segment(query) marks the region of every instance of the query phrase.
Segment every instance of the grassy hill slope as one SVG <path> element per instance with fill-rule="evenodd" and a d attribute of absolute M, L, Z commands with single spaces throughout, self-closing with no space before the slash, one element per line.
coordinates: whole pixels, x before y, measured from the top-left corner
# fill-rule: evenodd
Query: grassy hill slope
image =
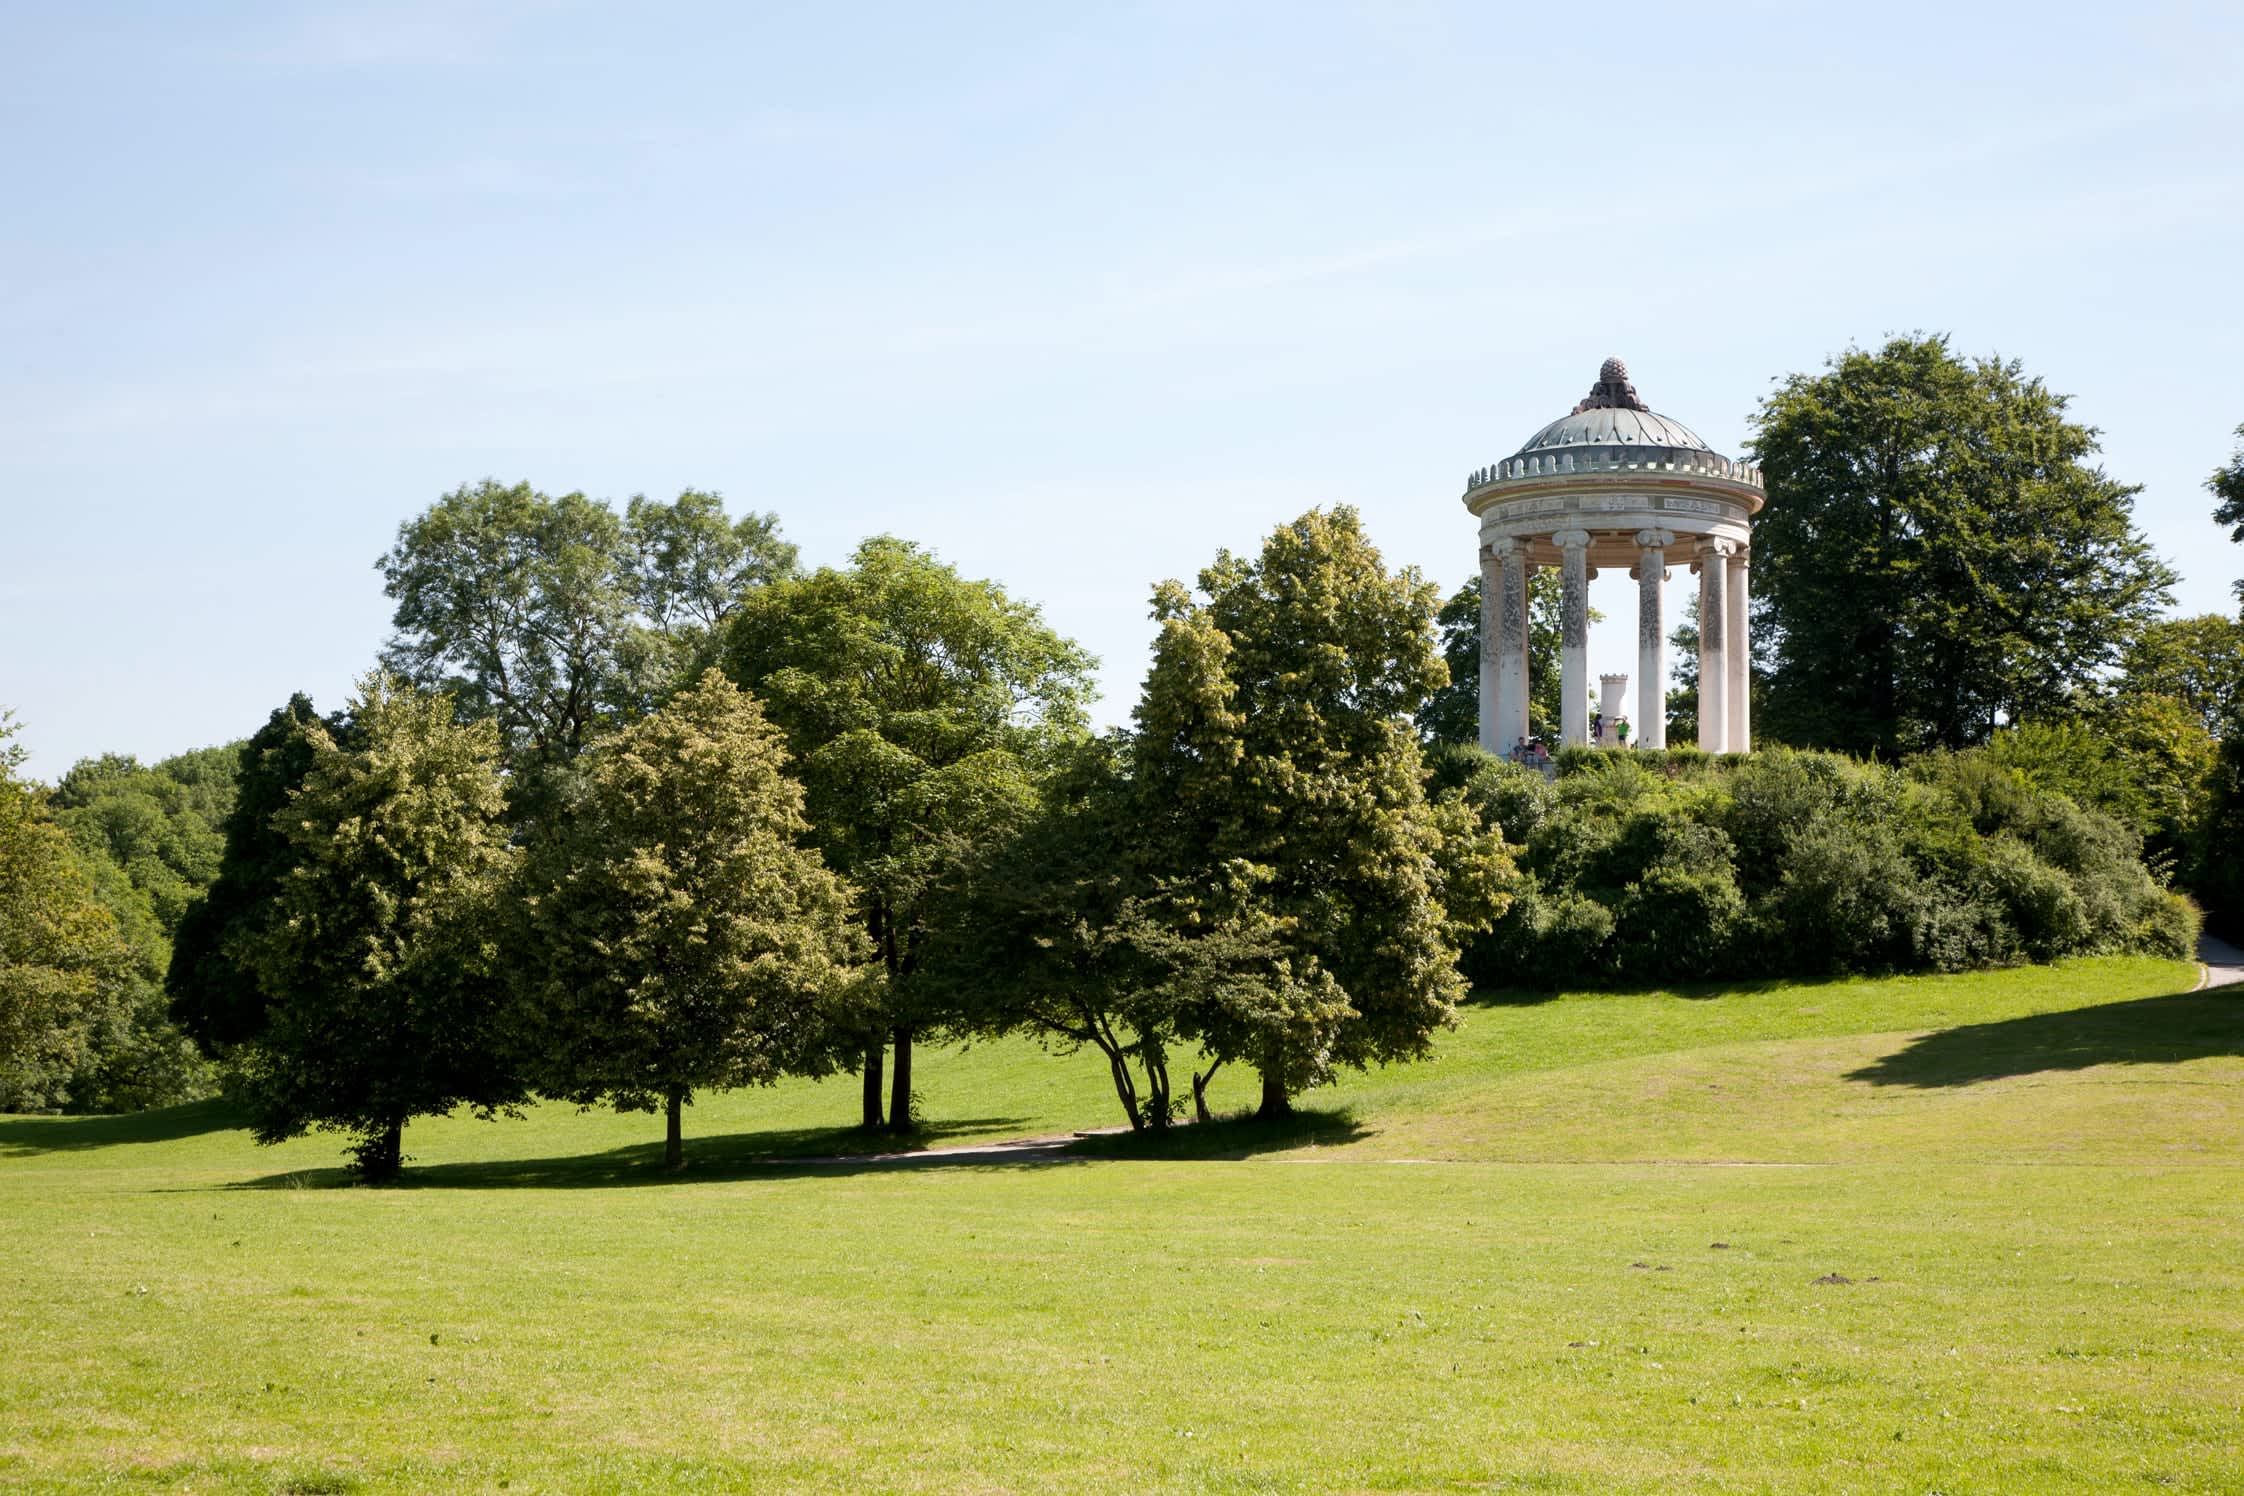
<path fill-rule="evenodd" d="M 1433 1060 L 1344 1082 L 1298 1130 L 1190 1129 L 1162 1151 L 1101 1139 L 1092 1157 L 796 1165 L 775 1158 L 843 1151 L 856 1097 L 847 1080 L 705 1099 L 689 1116 L 690 1176 L 659 1177 L 656 1119 L 537 1108 L 525 1122 L 414 1124 L 415 1188 L 343 1189 L 332 1138 L 256 1150 L 212 1105 L 126 1119 L 1 1119 L 0 1482 L 32 1489 L 1099 1490 L 2234 1490 L 2244 1483 L 2244 998 L 2192 993 L 2188 966 L 2115 959 L 1963 977 L 1778 986 L 1713 995 L 1605 994 L 1475 1006 Z M 923 1110 L 948 1142 L 1108 1125 L 1116 1112 L 1099 1063 L 1001 1043 L 922 1063 Z"/>

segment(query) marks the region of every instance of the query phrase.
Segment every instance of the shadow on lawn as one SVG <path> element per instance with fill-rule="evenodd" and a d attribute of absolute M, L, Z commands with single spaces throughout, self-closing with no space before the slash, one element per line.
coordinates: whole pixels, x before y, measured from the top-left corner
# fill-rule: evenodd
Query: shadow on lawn
<path fill-rule="evenodd" d="M 1882 1086 L 1943 1087 L 2052 1070 L 2075 1070 L 2103 1064 L 2168 1064 L 2215 1056 L 2244 1056 L 2244 1000 L 2228 991 L 2213 990 L 2116 1003 L 1946 1029 L 1919 1037 L 1897 1052 L 1848 1074 L 1846 1078 Z"/>
<path fill-rule="evenodd" d="M 843 1128 L 765 1131 L 686 1139 L 687 1169 L 678 1175 L 663 1171 L 659 1141 L 589 1154 L 406 1167 L 395 1188 L 502 1189 L 616 1188 L 809 1175 L 828 1177 L 902 1171 L 1041 1168 L 1107 1160 L 1242 1160 L 1268 1151 L 1348 1143 L 1367 1134 L 1346 1112 L 1304 1111 L 1282 1122 L 1264 1123 L 1247 1117 L 1173 1129 L 1169 1134 L 1075 1134 L 945 1147 L 926 1145 L 963 1134 L 986 1133 L 1024 1124 L 1021 1118 L 963 1119 L 928 1125 L 900 1151 L 901 1140 Z M 342 1167 L 284 1172 L 226 1186 L 246 1190 L 352 1187 L 356 1180 Z"/>
<path fill-rule="evenodd" d="M 142 1112 L 117 1115 L 13 1117 L 0 1120 L 0 1158 L 82 1150 L 132 1144 L 168 1142 L 212 1132 L 242 1128 L 247 1125 L 240 1113 L 223 1100 L 215 1098 Z"/>
<path fill-rule="evenodd" d="M 659 1134 L 649 1142 L 578 1155 L 498 1159 L 419 1166 L 409 1163 L 395 1184 L 400 1188 L 533 1189 L 608 1188 L 769 1176 L 781 1172 L 860 1173 L 878 1169 L 962 1165 L 998 1166 L 1067 1160 L 1057 1146 L 1032 1155 L 1027 1152 L 965 1152 L 973 1137 L 1025 1126 L 1025 1117 L 981 1117 L 926 1124 L 910 1139 L 866 1133 L 854 1128 L 776 1129 L 698 1136 L 689 1130 L 685 1139 L 687 1167 L 680 1175 L 664 1172 Z M 348 1170 L 339 1167 L 284 1172 L 230 1185 L 235 1190 L 349 1186 L 356 1182 Z M 939 1146 L 948 1138 L 965 1142 L 947 1152 Z M 410 1127 L 405 1140 L 409 1158 L 413 1141 Z"/>

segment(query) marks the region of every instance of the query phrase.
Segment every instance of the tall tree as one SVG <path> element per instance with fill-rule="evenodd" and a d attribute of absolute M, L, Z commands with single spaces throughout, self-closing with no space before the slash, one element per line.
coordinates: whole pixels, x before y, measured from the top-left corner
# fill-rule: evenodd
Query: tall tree
<path fill-rule="evenodd" d="M 1195 1024 L 1214 1054 L 1253 1063 L 1263 1078 L 1262 1114 L 1286 1114 L 1292 1093 L 1326 1079 L 1334 1068 L 1422 1055 L 1462 994 L 1457 937 L 1501 911 L 1502 844 L 1480 835 L 1465 857 L 1443 843 L 1472 830 L 1428 805 L 1412 717 L 1447 677 L 1432 636 L 1437 592 L 1412 569 L 1390 574 L 1350 508 L 1311 512 L 1274 532 L 1254 559 L 1220 553 L 1192 591 L 1172 580 L 1155 589 L 1154 610 L 1161 628 L 1137 719 L 1135 763 L 1153 856 L 1200 904 L 1187 921 L 1274 933 L 1286 955 L 1261 985 L 1231 987 Z"/>
<path fill-rule="evenodd" d="M 1439 649 L 1449 673 L 1449 682 L 1433 691 L 1415 716 L 1425 742 L 1477 745 L 1480 692 L 1482 585 L 1476 575 L 1450 596 L 1436 615 Z M 1562 716 L 1562 585 L 1557 568 L 1539 567 L 1531 575 L 1528 588 L 1528 625 L 1531 732 L 1555 739 Z M 1604 620 L 1601 611 L 1591 608 L 1586 617 L 1593 624 Z"/>
<path fill-rule="evenodd" d="M 384 663 L 419 689 L 452 693 L 465 717 L 499 724 L 518 805 L 532 815 L 556 793 L 554 779 L 600 732 L 646 713 L 705 659 L 713 633 L 748 590 L 793 571 L 795 554 L 768 513 L 728 521 L 717 495 L 689 490 L 668 505 L 635 497 L 621 519 L 607 503 L 576 493 L 550 497 L 528 485 L 485 481 L 456 490 L 401 527 L 396 543 L 378 564 L 396 608 Z"/>
<path fill-rule="evenodd" d="M 120 1007 L 132 967 L 132 954 L 67 834 L 50 813 L 45 793 L 20 777 L 21 755 L 10 742 L 13 725 L 0 713 L 0 1111 L 46 1111 L 67 1105 L 96 1029 Z"/>
<path fill-rule="evenodd" d="M 786 775 L 784 743 L 753 700 L 713 669 L 656 713 L 595 748 L 566 825 L 541 840 L 527 873 L 519 1023 L 530 1037 L 528 1068 L 539 1090 L 585 1105 L 606 1101 L 621 1110 L 666 1111 L 666 1168 L 684 1167 L 681 1111 L 697 1090 L 773 1082 L 784 1073 L 822 1070 L 832 1005 L 863 945 L 846 888 L 801 841 L 807 832 L 800 787 Z"/>
<path fill-rule="evenodd" d="M 359 745 L 346 749 L 315 722 L 306 729 L 313 757 L 302 786 L 275 817 L 295 855 L 269 922 L 249 952 L 268 1003 L 262 1027 L 239 1052 L 257 1141 L 275 1143 L 317 1126 L 350 1132 L 357 1169 L 370 1182 L 392 1177 L 401 1166 L 405 1121 L 468 1104 L 486 1112 L 518 1100 L 522 1089 L 500 1058 L 501 979 L 496 944 L 499 893 L 513 863 L 503 817 L 498 728 L 488 721 L 459 725 L 452 702 L 377 674 L 362 682 L 349 708 Z"/>
<path fill-rule="evenodd" d="M 2213 516 L 2216 522 L 2230 527 L 2232 542 L 2244 544 L 2244 425 L 2240 425 L 2235 433 L 2240 442 L 2229 462 L 2211 475 L 2206 484 L 2216 500 Z M 2233 585 L 2240 602 L 2244 602 L 2244 579 L 2240 579 Z"/>
<path fill-rule="evenodd" d="M 850 564 L 756 590 L 728 625 L 722 659 L 730 677 L 755 694 L 786 735 L 807 792 L 814 842 L 857 890 L 859 915 L 885 979 L 860 1017 L 864 1125 L 881 1127 L 884 1052 L 893 1052 L 887 1124 L 910 1129 L 914 1038 L 945 1024 L 943 1008 L 916 983 L 930 934 L 944 917 L 962 864 L 1034 809 L 1036 784 L 1061 746 L 1083 737 L 1093 658 L 1048 627 L 1036 607 L 1010 598 L 995 583 L 967 579 L 913 543 L 877 536 L 860 545 Z"/>
<path fill-rule="evenodd" d="M 1999 722 L 2066 710 L 2072 690 L 2110 665 L 2167 601 L 2174 577 L 2132 525 L 2132 488 L 2090 465 L 2097 433 L 2066 418 L 2068 400 L 2025 375 L 2017 361 L 1958 359 L 1942 337 L 1902 337 L 1873 352 L 1849 348 L 1817 375 L 1793 374 L 1759 406 L 1753 447 L 1767 480 L 1768 505 L 1755 524 L 1753 573 L 1761 626 L 1774 634 L 1774 664 L 1763 724 L 1781 741 L 1885 756 L 1982 742 Z"/>
<path fill-rule="evenodd" d="M 199 897 L 184 910 L 174 934 L 165 981 L 172 1018 L 207 1055 L 216 1056 L 257 1034 L 264 1026 L 267 1003 L 252 954 L 278 917 L 279 899 L 298 856 L 280 815 L 306 780 L 321 747 L 356 747 L 355 731 L 343 713 L 320 719 L 310 698 L 298 692 L 235 751 L 234 798 L 222 824 L 222 850 L 215 877 Z"/>
<path fill-rule="evenodd" d="M 2170 697 L 2195 714 L 2206 732 L 2217 735 L 2244 710 L 2244 622 L 2218 614 L 2159 620 L 2149 625 L 2127 646 L 2116 690 L 2119 697 Z"/>

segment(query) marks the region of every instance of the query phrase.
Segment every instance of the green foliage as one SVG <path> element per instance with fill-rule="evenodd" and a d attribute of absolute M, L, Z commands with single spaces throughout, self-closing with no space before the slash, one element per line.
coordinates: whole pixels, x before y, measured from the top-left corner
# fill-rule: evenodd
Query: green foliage
<path fill-rule="evenodd" d="M 343 747 L 317 721 L 302 724 L 312 758 L 301 787 L 275 817 L 294 859 L 279 888 L 274 915 L 238 953 L 255 969 L 268 1004 L 262 1026 L 240 1052 L 244 1091 L 260 1142 L 279 1142 L 315 1126 L 351 1132 L 359 1172 L 369 1180 L 385 1179 L 400 1168 L 402 1127 L 412 1116 L 444 1113 L 463 1103 L 488 1111 L 519 1099 L 520 1087 L 497 1057 L 502 986 L 495 940 L 500 892 L 514 860 L 505 838 L 497 727 L 489 721 L 459 725 L 450 699 L 418 693 L 378 673 L 362 682 L 349 708 L 356 746 Z"/>
<path fill-rule="evenodd" d="M 1475 575 L 1445 601 L 1436 616 L 1438 647 L 1449 674 L 1447 683 L 1434 689 L 1415 715 L 1419 731 L 1426 744 L 1477 745 L 1480 690 L 1482 584 Z M 1529 713 L 1532 734 L 1555 740 L 1561 716 L 1562 586 L 1556 568 L 1538 567 L 1530 570 L 1528 583 Z M 1586 616 L 1591 624 L 1603 621 L 1601 611 L 1591 608 Z"/>
<path fill-rule="evenodd" d="M 265 1024 L 266 1001 L 251 954 L 279 920 L 280 896 L 299 859 L 281 815 L 309 774 L 321 746 L 356 747 L 355 731 L 342 713 L 321 720 L 309 698 L 298 692 L 233 753 L 234 797 L 222 824 L 222 848 L 216 873 L 200 898 L 186 908 L 175 933 L 165 981 L 171 1017 L 207 1055 L 216 1056 L 259 1033 Z"/>
<path fill-rule="evenodd" d="M 2232 542 L 2244 544 L 2244 424 L 2235 429 L 2240 443 L 2228 463 L 2214 472 L 2207 481 L 2207 488 L 2215 496 L 2214 521 L 2229 526 Z M 2240 601 L 2244 601 L 2244 579 L 2234 585 Z"/>
<path fill-rule="evenodd" d="M 1466 952 L 1467 971 L 1482 985 L 1552 986 L 1873 971 L 1950 970 L 2099 951 L 2186 957 L 2195 943 L 2195 916 L 2187 902 L 2161 888 L 2141 861 L 2141 839 L 2129 825 L 2034 781 L 1991 749 L 1927 757 L 1904 772 L 1826 754 L 1772 750 L 1745 756 L 1582 754 L 1563 757 L 1556 786 L 1517 766 L 1489 760 L 1464 777 L 1465 795 L 1520 842 L 1524 886 L 1506 917 Z"/>
<path fill-rule="evenodd" d="M 511 792 L 520 812 L 533 817 L 556 794 L 567 765 L 602 732 L 643 715 L 707 661 L 716 632 L 749 591 L 794 572 L 795 548 L 780 540 L 773 515 L 728 520 L 717 495 L 688 490 L 669 505 L 634 497 L 622 519 L 603 501 L 486 480 L 454 490 L 400 529 L 396 543 L 378 564 L 396 608 L 384 663 L 420 689 L 451 693 L 465 717 L 498 723 L 512 774 Z"/>
<path fill-rule="evenodd" d="M 910 1053 L 914 1035 L 954 1021 L 939 994 L 956 988 L 920 979 L 929 942 L 942 926 L 976 850 L 994 844 L 1034 810 L 1037 782 L 1084 733 L 1092 657 L 1048 627 L 1035 606 L 1012 599 L 995 583 L 968 579 L 917 546 L 888 536 L 860 544 L 849 566 L 778 582 L 753 592 L 727 626 L 721 656 L 728 675 L 757 696 L 786 737 L 804 786 L 814 842 L 857 891 L 858 913 L 886 981 L 868 990 L 856 1024 L 865 1057 L 865 1123 L 879 1127 L 883 1040 L 895 1044 L 896 1068 L 888 1122 L 910 1127 Z"/>
<path fill-rule="evenodd" d="M 129 1022 L 134 956 L 67 831 L 57 823 L 42 790 L 18 777 L 20 757 L 11 746 L 12 724 L 0 714 L 0 1111 L 47 1111 L 72 1104 L 107 1032 Z"/>
<path fill-rule="evenodd" d="M 1894 759 L 1917 749 L 1981 743 L 2001 720 L 2021 721 L 2059 711 L 2079 683 L 2111 665 L 2166 601 L 2174 578 L 2132 526 L 2132 489 L 2091 466 L 2096 432 L 2065 418 L 2067 402 L 2009 361 L 1957 359 L 1941 337 L 1896 338 L 1875 353 L 1850 348 L 1817 376 L 1793 374 L 1760 407 L 1753 449 L 1767 479 L 1768 503 L 1754 529 L 1754 580 L 1760 629 L 1773 643 L 1773 671 L 1761 725 L 1781 741 Z"/>
<path fill-rule="evenodd" d="M 1147 859 L 1173 887 L 1192 889 L 1193 917 L 1227 929 L 1274 934 L 1288 958 L 1197 1017 L 1196 1034 L 1215 1057 L 1251 1062 L 1264 1076 L 1264 1113 L 1282 1113 L 1291 1094 L 1346 1068 L 1423 1054 L 1461 995 L 1456 938 L 1501 913 L 1507 869 L 1501 845 L 1477 819 L 1443 815 L 1426 801 L 1412 717 L 1447 677 L 1433 640 L 1436 591 L 1412 570 L 1389 574 L 1351 509 L 1312 512 L 1274 532 L 1253 560 L 1223 553 L 1199 575 L 1197 596 L 1174 581 L 1157 588 L 1153 608 L 1162 628 L 1136 718 L 1135 762 Z"/>
<path fill-rule="evenodd" d="M 2160 620 L 2149 624 L 2129 645 L 2123 657 L 2117 693 L 2120 698 L 2161 697 L 2177 700 L 2197 717 L 2206 735 L 2219 736 L 2244 708 L 2244 622 L 2214 613 L 2192 617 Z"/>
<path fill-rule="evenodd" d="M 683 1166 L 678 1110 L 698 1089 L 737 1087 L 823 1069 L 830 1008 L 862 946 L 845 887 L 800 840 L 807 832 L 800 787 L 785 775 L 785 747 L 754 701 L 713 669 L 650 717 L 604 742 L 587 758 L 582 792 L 534 850 L 524 881 L 515 1026 L 527 1073 L 541 1092 L 587 1105 L 605 1101 L 622 1110 L 668 1109 L 668 1164 Z"/>
<path fill-rule="evenodd" d="M 2032 787 L 2059 793 L 2123 822 L 2145 841 L 2154 865 L 2172 872 L 2204 807 L 2206 782 L 2217 750 L 2195 711 L 2177 697 L 2126 695 L 2098 705 L 2083 719 L 2029 722 L 1997 731 L 1985 753 Z"/>
<path fill-rule="evenodd" d="M 2207 907 L 2209 923 L 2231 939 L 2244 940 L 2244 732 L 2232 731 L 2220 740 L 2215 763 L 2206 784 L 2206 808 L 2192 835 L 2192 885 Z"/>
<path fill-rule="evenodd" d="M 0 1002 L 13 1016 L 0 1015 L 0 1110 L 123 1111 L 190 1100 L 208 1091 L 206 1068 L 167 1015 L 160 986 L 173 924 L 208 872 L 217 837 L 207 818 L 230 793 L 224 778 L 209 774 L 206 753 L 146 768 L 123 756 L 89 760 L 74 767 L 54 792 L 42 793 L 13 779 L 14 758 L 0 754 L 4 790 L 9 891 L 0 898 L 0 985 L 12 990 Z"/>

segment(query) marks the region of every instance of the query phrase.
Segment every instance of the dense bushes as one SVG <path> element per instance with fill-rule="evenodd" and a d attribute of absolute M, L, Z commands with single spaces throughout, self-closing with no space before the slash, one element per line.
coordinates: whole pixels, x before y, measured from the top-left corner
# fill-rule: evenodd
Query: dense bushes
<path fill-rule="evenodd" d="M 1776 750 L 1722 759 L 1687 751 L 1660 754 L 1566 753 L 1555 781 L 1481 753 L 1451 750 L 1434 763 L 1437 785 L 1457 788 L 1520 849 L 1521 885 L 1509 914 L 1465 955 L 1476 984 L 1546 986 L 1893 970 L 1949 970 L 2110 950 L 2182 957 L 2193 950 L 2198 916 L 2187 901 L 2161 887 L 2144 866 L 2139 836 L 2122 823 L 2042 788 L 1982 752 L 1929 756 L 1901 771 L 1828 754 Z"/>

